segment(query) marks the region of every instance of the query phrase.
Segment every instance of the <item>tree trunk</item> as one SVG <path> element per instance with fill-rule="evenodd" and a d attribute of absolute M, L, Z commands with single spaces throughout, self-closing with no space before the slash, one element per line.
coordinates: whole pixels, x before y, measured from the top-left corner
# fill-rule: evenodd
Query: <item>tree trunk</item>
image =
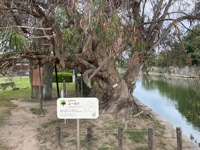
<path fill-rule="evenodd" d="M 101 99 L 100 106 L 103 109 L 110 113 L 113 113 L 118 115 L 122 115 L 123 118 L 127 119 L 132 116 L 135 112 L 139 111 L 139 109 L 134 100 L 132 93 L 134 88 L 129 86 L 131 84 L 127 84 L 127 80 L 124 79 L 119 73 L 116 67 L 114 59 L 111 58 L 101 69 L 101 73 L 97 74 L 95 77 L 96 81 L 103 91 L 103 95 Z M 139 69 L 137 66 L 134 71 L 135 71 L 136 77 Z M 138 78 L 134 78 L 135 81 Z M 104 59 L 105 61 L 105 57 L 104 55 Z M 103 63 L 98 63 L 101 64 Z"/>
<path fill-rule="evenodd" d="M 29 74 L 31 86 L 31 98 L 35 100 L 39 100 L 40 99 L 40 95 L 41 93 L 41 97 L 45 100 L 48 100 L 52 98 L 52 79 L 53 67 L 52 63 L 47 63 L 44 65 L 42 70 L 43 70 L 41 74 L 42 75 L 41 79 L 42 78 L 41 82 L 42 82 L 40 87 L 39 89 L 39 85 L 38 83 L 34 83 L 34 82 L 38 82 L 39 80 L 39 76 L 37 72 L 35 75 L 34 77 L 34 71 L 31 67 Z"/>
<path fill-rule="evenodd" d="M 44 66 L 43 78 L 44 78 L 43 93 L 44 100 L 50 100 L 52 97 L 52 80 L 53 68 L 53 64 L 51 63 L 46 63 Z"/>
<path fill-rule="evenodd" d="M 109 67 L 112 74 L 112 75 L 113 76 L 109 75 L 107 81 L 112 80 L 113 83 L 112 84 L 108 82 L 106 86 L 104 85 L 105 89 L 103 89 L 103 95 L 101 99 L 100 106 L 101 109 L 105 110 L 109 113 L 113 113 L 114 114 L 119 115 L 126 119 L 130 118 L 132 115 L 138 111 L 139 111 L 139 109 L 134 100 L 132 93 L 129 89 L 127 84 L 124 79 L 121 78 L 117 72 L 111 69 L 111 66 Z M 102 81 L 98 80 L 96 81 L 99 81 L 101 85 L 102 83 Z M 106 84 L 105 82 L 103 83 Z M 114 82 L 115 81 L 117 82 Z"/>
<path fill-rule="evenodd" d="M 138 53 L 133 54 L 131 58 L 132 59 L 129 63 L 127 73 L 126 73 L 123 78 L 119 73 L 116 67 L 115 57 L 114 59 L 112 56 L 115 56 L 116 50 L 112 47 L 106 48 L 103 44 L 99 43 L 99 44 L 96 48 L 92 50 L 88 49 L 87 52 L 91 55 L 86 55 L 89 56 L 94 56 L 95 59 L 90 59 L 94 62 L 92 62 L 94 69 L 87 69 L 83 71 L 83 78 L 85 83 L 90 87 L 91 85 L 91 79 L 93 76 L 95 80 L 98 85 L 102 90 L 103 94 L 100 97 L 100 108 L 105 111 L 116 114 L 120 115 L 124 118 L 128 118 L 132 116 L 136 111 L 139 111 L 138 107 L 135 102 L 132 94 L 137 77 L 139 72 L 140 64 L 140 57 Z M 79 64 L 85 65 L 86 64 L 83 60 L 83 62 L 79 62 Z"/>

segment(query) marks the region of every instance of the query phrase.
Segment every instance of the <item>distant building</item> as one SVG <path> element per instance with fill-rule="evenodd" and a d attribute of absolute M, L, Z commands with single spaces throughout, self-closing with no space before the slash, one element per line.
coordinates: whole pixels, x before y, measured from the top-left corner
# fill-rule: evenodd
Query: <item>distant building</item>
<path fill-rule="evenodd" d="M 29 67 L 30 69 L 29 65 L 29 61 L 27 60 L 23 60 L 21 61 L 16 63 L 15 68 L 15 70 L 17 74 L 18 75 L 22 76 L 23 75 L 29 75 Z"/>

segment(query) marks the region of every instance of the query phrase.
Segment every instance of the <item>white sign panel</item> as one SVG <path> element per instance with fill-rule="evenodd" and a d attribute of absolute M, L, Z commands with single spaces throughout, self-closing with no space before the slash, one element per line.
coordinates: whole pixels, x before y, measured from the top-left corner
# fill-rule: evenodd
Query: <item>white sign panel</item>
<path fill-rule="evenodd" d="M 78 98 L 61 98 L 57 99 L 57 117 L 61 119 L 94 119 L 98 118 L 99 114 L 99 102 L 97 98 L 82 98 L 76 97 Z"/>

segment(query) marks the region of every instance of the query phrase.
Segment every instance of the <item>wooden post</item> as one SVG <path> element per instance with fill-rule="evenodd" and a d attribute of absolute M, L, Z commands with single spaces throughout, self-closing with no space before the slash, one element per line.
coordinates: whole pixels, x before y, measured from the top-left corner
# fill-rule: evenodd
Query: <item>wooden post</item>
<path fill-rule="evenodd" d="M 77 150 L 80 150 L 80 119 L 77 119 Z"/>
<path fill-rule="evenodd" d="M 152 128 L 148 128 L 148 150 L 153 150 L 153 129 Z"/>
<path fill-rule="evenodd" d="M 66 98 L 67 96 L 66 83 L 64 79 L 63 84 L 63 97 Z"/>
<path fill-rule="evenodd" d="M 92 143 L 92 128 L 93 127 L 89 126 L 87 128 L 87 145 L 89 150 L 91 149 Z"/>
<path fill-rule="evenodd" d="M 176 128 L 177 142 L 177 150 L 182 150 L 182 132 L 180 127 L 178 127 Z"/>
<path fill-rule="evenodd" d="M 119 150 L 123 150 L 123 128 L 118 128 L 118 144 Z"/>
<path fill-rule="evenodd" d="M 57 126 L 56 129 L 56 145 L 59 146 L 61 145 L 60 142 L 61 129 L 60 126 Z"/>
<path fill-rule="evenodd" d="M 39 98 L 40 106 L 40 110 L 43 110 L 43 102 L 42 93 L 41 86 L 42 85 L 41 81 L 42 83 L 41 78 L 41 74 L 40 65 L 38 62 L 38 71 L 39 85 Z"/>

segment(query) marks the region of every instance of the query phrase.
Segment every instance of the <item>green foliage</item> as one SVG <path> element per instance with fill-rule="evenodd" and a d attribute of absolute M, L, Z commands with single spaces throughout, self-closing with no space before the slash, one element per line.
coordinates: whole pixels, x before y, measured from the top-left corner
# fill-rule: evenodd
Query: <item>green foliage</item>
<path fill-rule="evenodd" d="M 138 42 L 136 45 L 136 49 L 135 47 L 136 50 L 141 52 L 145 50 L 146 44 L 143 42 Z"/>
<path fill-rule="evenodd" d="M 54 15 L 56 16 L 54 16 L 57 24 L 58 22 L 62 27 L 64 25 L 67 20 L 67 17 L 65 9 L 61 7 L 60 7 L 55 10 L 55 14 Z"/>
<path fill-rule="evenodd" d="M 71 54 L 73 54 L 74 51 L 77 47 L 79 42 L 81 42 L 81 37 L 82 33 L 81 35 L 82 30 L 78 28 L 76 29 L 66 28 L 62 30 L 63 39 L 64 43 L 65 50 Z"/>
<path fill-rule="evenodd" d="M 102 13 L 95 14 L 91 19 L 91 23 L 90 27 L 92 32 L 94 36 L 97 40 L 101 41 L 103 40 L 106 46 L 109 46 L 113 44 L 117 37 L 118 39 L 120 32 L 120 21 L 119 16 L 113 14 L 111 17 L 107 17 L 109 16 L 105 13 L 101 12 Z"/>
<path fill-rule="evenodd" d="M 157 58 L 153 59 L 149 59 L 146 63 L 146 66 L 151 66 L 153 65 L 162 67 L 169 66 L 176 66 L 180 67 L 188 65 L 199 65 L 200 63 L 200 25 L 196 25 L 192 30 L 193 31 L 190 31 L 182 38 L 182 43 L 179 42 L 170 43 L 172 44 L 172 49 L 170 50 L 163 51 L 158 54 Z M 186 51 L 184 51 L 182 44 L 183 43 L 184 46 Z"/>
<path fill-rule="evenodd" d="M 8 48 L 10 39 L 12 35 L 12 28 L 7 28 L 5 31 L 1 32 L 0 33 L 0 37 L 1 41 L 0 44 L 1 52 L 3 52 L 5 51 L 3 50 Z"/>
<path fill-rule="evenodd" d="M 157 59 L 157 63 L 156 61 L 157 66 L 163 67 L 166 66 L 183 66 L 187 65 L 187 59 L 184 53 L 181 49 L 176 49 L 172 50 L 164 51 L 160 53 L 158 58 Z"/>
<path fill-rule="evenodd" d="M 23 53 L 26 49 L 27 51 L 28 46 L 28 42 L 27 38 L 25 38 L 22 34 L 18 33 L 11 28 L 7 28 L 6 30 L 0 33 L 0 39 L 2 40 L 0 44 L 0 51 L 2 55 L 15 55 L 13 54 Z"/>
<path fill-rule="evenodd" d="M 14 33 L 16 34 L 12 35 L 10 46 L 19 53 L 21 53 L 25 51 L 28 47 L 28 41 L 22 34 Z"/>
<path fill-rule="evenodd" d="M 65 81 L 66 82 L 72 82 L 72 76 L 73 74 L 71 70 L 67 72 L 58 72 L 58 81 L 59 83 L 63 83 L 64 79 Z M 91 90 L 88 86 L 87 88 L 87 86 L 83 81 L 83 96 L 88 96 L 90 94 Z M 80 76 L 77 81 L 78 86 L 79 84 L 78 88 L 79 94 L 81 91 L 81 81 Z M 56 77 L 54 72 L 53 75 L 53 82 L 56 82 Z M 93 87 L 95 85 L 93 81 L 92 84 Z M 74 87 L 73 91 L 75 89 Z"/>
<path fill-rule="evenodd" d="M 58 77 L 58 82 L 63 83 L 64 79 L 65 81 L 66 82 L 72 82 L 72 73 L 66 72 L 59 72 L 57 73 Z M 54 72 L 52 78 L 53 78 L 53 82 L 56 82 L 56 75 Z"/>
<path fill-rule="evenodd" d="M 104 2 L 106 1 L 100 0 L 94 0 L 92 4 L 92 10 L 94 11 L 96 9 L 102 9 L 104 7 L 105 3 Z"/>
<path fill-rule="evenodd" d="M 146 66 L 155 66 L 156 65 L 157 55 L 156 54 L 152 54 L 152 55 L 148 57 L 144 64 Z"/>
<path fill-rule="evenodd" d="M 184 45 L 187 51 L 187 53 L 189 57 L 191 60 L 192 65 L 199 65 L 200 63 L 200 25 L 198 25 L 194 27 L 193 30 L 193 31 L 188 32 L 188 33 L 183 39 Z"/>

